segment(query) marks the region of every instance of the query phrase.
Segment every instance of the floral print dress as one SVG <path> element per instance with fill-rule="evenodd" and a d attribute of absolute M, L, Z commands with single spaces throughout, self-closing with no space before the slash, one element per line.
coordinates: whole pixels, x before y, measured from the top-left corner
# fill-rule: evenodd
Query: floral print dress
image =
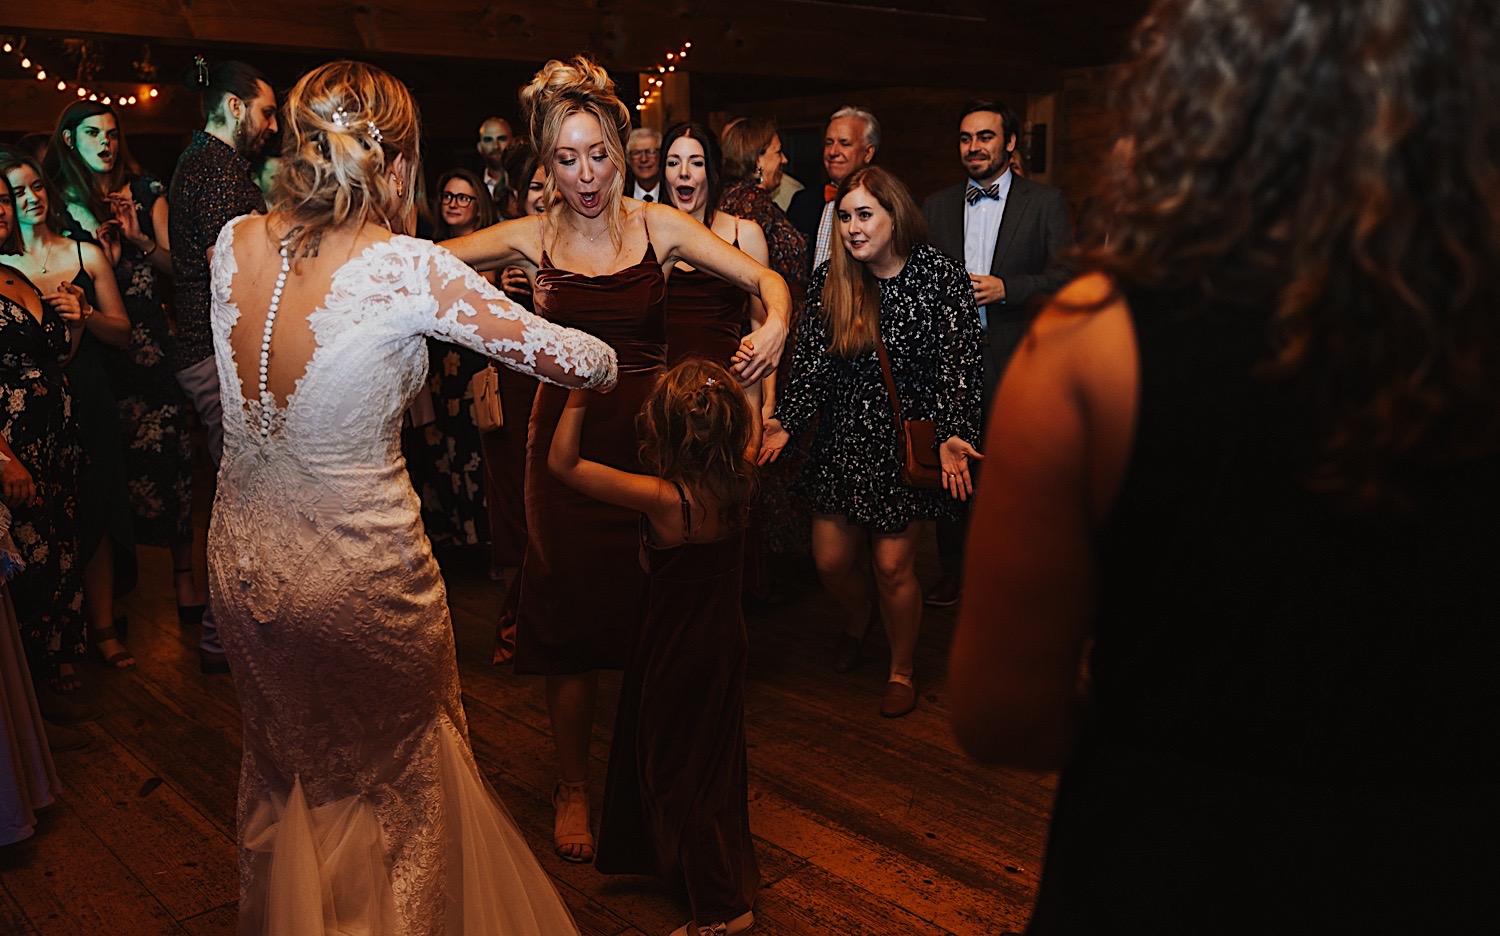
<path fill-rule="evenodd" d="M 11 533 L 26 567 L 9 582 L 29 666 L 36 678 L 55 678 L 60 663 L 71 662 L 84 653 L 84 619 L 82 615 L 82 569 L 77 556 L 76 499 L 81 452 L 68 384 L 61 362 L 69 352 L 68 326 L 44 303 L 40 322 L 24 307 L 0 295 L 0 430 L 14 454 L 31 474 L 39 494 L 34 502 L 13 507 Z"/>
<path fill-rule="evenodd" d="M 187 417 L 188 402 L 175 377 L 173 337 L 166 310 L 158 294 L 156 272 L 143 252 L 122 238 L 122 254 L 114 272 L 132 328 L 130 343 L 126 349 L 105 349 L 104 360 L 116 401 L 136 543 L 164 547 L 191 541 L 191 447 Z M 160 180 L 145 174 L 131 181 L 130 189 L 141 231 L 154 238 L 152 209 L 165 190 Z M 76 239 L 89 239 L 85 232 L 74 231 Z"/>

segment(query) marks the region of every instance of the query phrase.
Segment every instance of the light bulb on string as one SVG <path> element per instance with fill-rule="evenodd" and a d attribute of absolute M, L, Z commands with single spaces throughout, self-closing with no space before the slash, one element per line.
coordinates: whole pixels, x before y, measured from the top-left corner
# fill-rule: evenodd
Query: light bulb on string
<path fill-rule="evenodd" d="M 155 99 L 158 95 L 158 90 L 153 87 L 148 91 L 148 96 Z"/>
<path fill-rule="evenodd" d="M 22 68 L 28 69 L 32 66 L 31 60 L 27 57 L 23 57 L 20 64 Z"/>
<path fill-rule="evenodd" d="M 87 93 L 86 88 L 80 87 L 76 89 L 77 96 L 80 98 L 86 97 Z"/>
<path fill-rule="evenodd" d="M 66 81 L 58 81 L 56 86 L 57 90 L 62 91 L 66 91 Z"/>
<path fill-rule="evenodd" d="M 35 77 L 39 80 L 46 80 L 47 75 L 45 69 L 39 69 Z"/>
<path fill-rule="evenodd" d="M 14 51 L 14 47 L 11 41 L 5 41 L 2 46 L 0 46 L 4 53 L 8 54 Z"/>

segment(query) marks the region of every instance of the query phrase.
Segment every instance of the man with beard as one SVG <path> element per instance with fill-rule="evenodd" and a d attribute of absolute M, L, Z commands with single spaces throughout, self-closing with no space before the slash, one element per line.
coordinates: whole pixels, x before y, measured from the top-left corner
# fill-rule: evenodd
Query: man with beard
<path fill-rule="evenodd" d="M 513 138 L 513 131 L 509 122 L 500 117 L 489 117 L 481 124 L 476 148 L 483 162 L 483 181 L 497 208 L 503 208 L 509 196 L 509 188 L 505 167 L 506 152 Z"/>
<path fill-rule="evenodd" d="M 969 179 L 928 196 L 923 208 L 931 244 L 966 263 L 985 333 L 983 404 L 986 417 L 1008 360 L 1029 327 L 1037 304 L 1032 300 L 1054 293 L 1073 276 L 1061 257 L 1073 243 L 1072 229 L 1061 190 L 1017 176 L 1009 167 L 1020 129 L 1019 119 L 999 102 L 983 100 L 970 103 L 961 115 L 958 138 L 960 156 Z M 958 602 L 967 514 L 963 520 L 938 522 L 937 536 L 943 577 L 923 598 L 928 606 L 947 607 Z"/>
<path fill-rule="evenodd" d="M 194 132 L 191 143 L 179 159 L 170 188 L 168 222 L 176 287 L 177 339 L 177 378 L 202 420 L 216 469 L 222 453 L 223 433 L 218 377 L 210 328 L 210 283 L 208 254 L 224 225 L 237 216 L 266 210 L 265 200 L 253 177 L 250 161 L 277 130 L 275 92 L 259 71 L 236 60 L 209 66 L 200 55 L 186 75 L 187 86 L 202 93 L 205 128 Z M 210 611 L 204 611 L 200 644 L 200 667 L 205 673 L 229 671 Z"/>

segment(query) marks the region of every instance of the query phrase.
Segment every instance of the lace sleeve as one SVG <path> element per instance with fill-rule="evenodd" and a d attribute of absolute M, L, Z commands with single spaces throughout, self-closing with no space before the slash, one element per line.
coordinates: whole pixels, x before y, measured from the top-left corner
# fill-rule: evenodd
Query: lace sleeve
<path fill-rule="evenodd" d="M 422 326 L 423 333 L 484 353 L 505 366 L 560 386 L 608 389 L 616 382 L 617 362 L 614 351 L 607 343 L 586 333 L 557 325 L 522 308 L 440 245 L 424 244 L 428 259 L 427 280 L 434 303 Z"/>

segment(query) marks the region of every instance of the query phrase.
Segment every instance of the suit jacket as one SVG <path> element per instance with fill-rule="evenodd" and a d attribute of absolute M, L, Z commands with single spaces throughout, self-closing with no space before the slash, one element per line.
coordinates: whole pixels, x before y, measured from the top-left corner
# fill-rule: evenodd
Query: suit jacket
<path fill-rule="evenodd" d="M 785 213 L 793 225 L 804 235 L 808 248 L 808 257 L 810 262 L 813 255 L 818 231 L 825 202 L 823 198 L 823 185 L 804 187 L 794 195 Z"/>
<path fill-rule="evenodd" d="M 1075 241 L 1061 190 L 1013 175 L 989 273 L 1002 279 L 1006 288 L 1005 308 L 1026 312 L 1033 299 L 1054 293 L 1073 277 L 1074 272 L 1060 257 Z M 966 182 L 937 191 L 926 199 L 923 206 L 932 245 L 963 262 L 965 197 Z M 990 316 L 995 317 L 995 307 L 990 307 Z"/>

